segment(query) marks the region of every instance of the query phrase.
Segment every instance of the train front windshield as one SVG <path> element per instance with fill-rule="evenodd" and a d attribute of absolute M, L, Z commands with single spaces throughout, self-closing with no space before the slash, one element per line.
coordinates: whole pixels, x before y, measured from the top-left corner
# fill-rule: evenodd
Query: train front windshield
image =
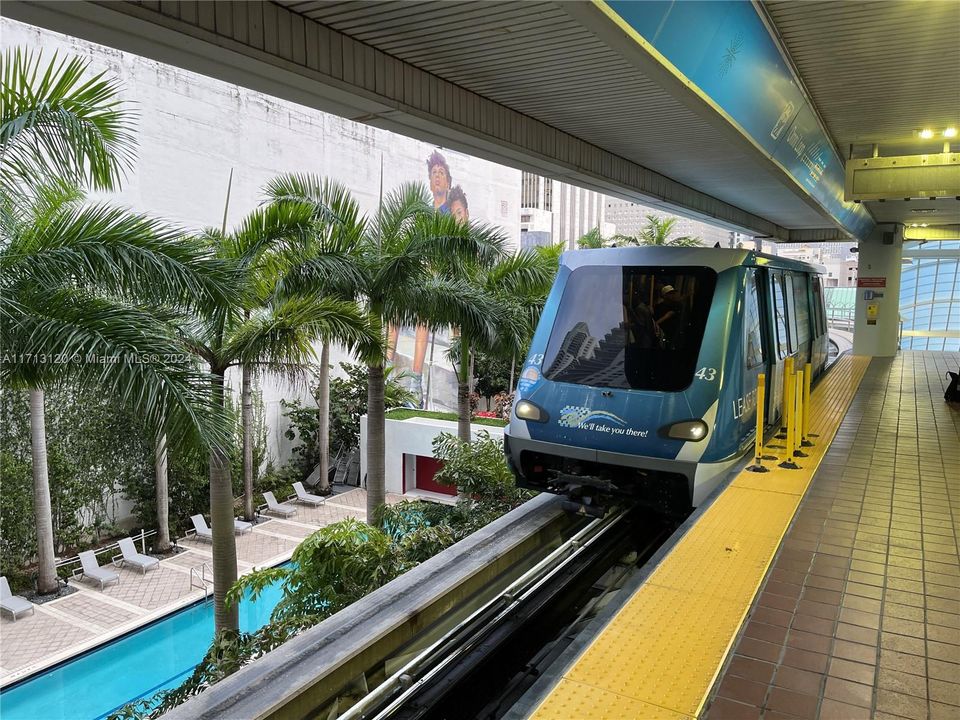
<path fill-rule="evenodd" d="M 575 269 L 567 279 L 544 359 L 545 377 L 553 381 L 603 387 L 663 391 L 681 391 L 692 383 L 716 282 L 716 274 L 712 269 L 700 267 L 644 267 L 589 266 Z"/>

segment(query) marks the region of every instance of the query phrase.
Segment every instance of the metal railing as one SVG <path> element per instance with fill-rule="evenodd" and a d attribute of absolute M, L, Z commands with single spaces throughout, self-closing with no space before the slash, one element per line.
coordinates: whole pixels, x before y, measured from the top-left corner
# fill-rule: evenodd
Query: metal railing
<path fill-rule="evenodd" d="M 212 579 L 207 579 L 206 573 L 209 565 L 205 562 L 197 566 L 190 567 L 190 584 L 191 590 L 195 587 L 202 589 L 204 592 L 204 601 L 206 601 L 211 597 L 212 583 Z"/>

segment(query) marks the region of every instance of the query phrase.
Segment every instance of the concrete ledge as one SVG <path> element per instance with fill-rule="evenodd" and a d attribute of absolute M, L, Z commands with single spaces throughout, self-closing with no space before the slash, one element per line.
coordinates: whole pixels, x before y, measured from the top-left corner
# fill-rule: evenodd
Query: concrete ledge
<path fill-rule="evenodd" d="M 351 680 L 383 660 L 402 645 L 448 613 L 451 608 L 479 590 L 531 552 L 548 543 L 569 520 L 560 508 L 560 497 L 542 494 L 275 650 L 167 714 L 168 720 L 197 720 L 229 717 L 234 720 L 274 717 L 288 719 L 309 717 L 343 690 Z"/>

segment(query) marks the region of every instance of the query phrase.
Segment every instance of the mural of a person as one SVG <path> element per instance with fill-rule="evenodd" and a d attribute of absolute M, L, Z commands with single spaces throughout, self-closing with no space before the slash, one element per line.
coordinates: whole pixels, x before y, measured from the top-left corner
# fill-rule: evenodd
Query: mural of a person
<path fill-rule="evenodd" d="M 434 207 L 437 212 L 448 215 L 451 211 L 449 206 L 448 197 L 452 182 L 449 166 L 444 156 L 438 151 L 434 151 L 427 160 L 430 189 L 433 196 Z"/>
<path fill-rule="evenodd" d="M 465 195 L 459 186 L 455 187 L 456 195 L 451 191 L 452 178 L 447 160 L 439 150 L 435 150 L 426 160 L 430 190 L 433 197 L 434 210 L 443 214 L 455 214 L 458 218 L 465 221 L 468 217 L 467 203 Z M 416 328 L 411 370 L 415 378 L 415 385 L 412 390 L 422 396 L 423 384 L 422 374 L 429 341 L 429 330 L 424 324 Z M 388 341 L 388 359 L 394 359 L 399 336 L 399 328 L 391 328 Z M 456 210 L 451 202 L 456 199 Z"/>
<path fill-rule="evenodd" d="M 460 185 L 452 187 L 447 198 L 447 204 L 450 209 L 450 213 L 460 221 L 465 222 L 469 221 L 469 208 L 466 196 Z"/>

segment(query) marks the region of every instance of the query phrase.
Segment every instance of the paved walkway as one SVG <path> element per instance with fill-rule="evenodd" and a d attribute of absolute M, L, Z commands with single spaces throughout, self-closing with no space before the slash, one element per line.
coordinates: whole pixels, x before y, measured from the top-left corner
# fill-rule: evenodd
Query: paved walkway
<path fill-rule="evenodd" d="M 6 684 L 133 629 L 201 598 L 204 592 L 190 585 L 190 569 L 212 561 L 211 544 L 190 538 L 178 542 L 187 551 L 161 561 L 159 568 L 144 575 L 137 570 L 119 568 L 120 582 L 102 590 L 81 580 L 70 583 L 80 591 L 37 607 L 34 615 L 13 621 L 5 614 L 0 622 L 0 683 Z M 327 503 L 319 507 L 298 506 L 298 513 L 290 519 L 272 519 L 256 526 L 252 532 L 237 537 L 238 572 L 244 574 L 254 569 L 276 565 L 288 559 L 299 542 L 319 528 L 350 517 L 365 520 L 366 490 L 355 489 L 328 498 Z M 388 494 L 387 502 L 392 504 L 401 500 L 401 496 Z"/>
<path fill-rule="evenodd" d="M 707 720 L 785 720 L 789 718 L 832 720 L 932 720 L 960 718 L 960 559 L 957 530 L 960 513 L 960 413 L 943 403 L 944 371 L 956 369 L 960 353 L 902 352 L 893 360 L 874 360 L 799 510 L 714 689 Z"/>

